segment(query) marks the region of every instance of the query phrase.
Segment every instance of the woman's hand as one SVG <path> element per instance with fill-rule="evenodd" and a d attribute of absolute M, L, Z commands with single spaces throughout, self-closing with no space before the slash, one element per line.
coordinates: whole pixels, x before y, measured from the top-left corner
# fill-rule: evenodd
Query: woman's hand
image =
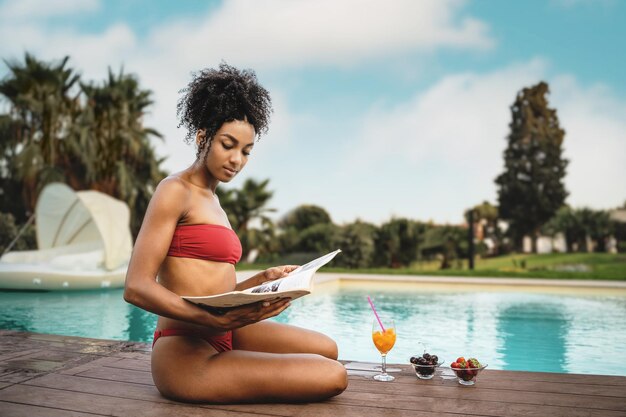
<path fill-rule="evenodd" d="M 235 289 L 240 291 L 248 289 L 286 276 L 298 267 L 297 265 L 284 265 L 270 268 L 264 271 L 260 272 L 256 274 L 252 277 L 244 281 L 240 282 L 236 285 Z"/>
<path fill-rule="evenodd" d="M 269 301 L 263 301 L 230 309 L 221 316 L 215 316 L 222 330 L 230 330 L 238 328 L 261 321 L 279 314 L 287 308 L 290 304 L 291 298 L 280 298 L 280 299 Z"/>
<path fill-rule="evenodd" d="M 297 265 L 281 265 L 283 266 L 278 266 L 267 269 L 262 273 L 261 283 L 275 280 L 286 276 L 298 267 Z"/>

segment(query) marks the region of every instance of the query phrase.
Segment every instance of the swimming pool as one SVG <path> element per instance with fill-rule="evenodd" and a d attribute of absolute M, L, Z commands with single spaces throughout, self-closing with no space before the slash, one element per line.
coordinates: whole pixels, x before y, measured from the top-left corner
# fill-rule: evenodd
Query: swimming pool
<path fill-rule="evenodd" d="M 543 290 L 522 291 L 504 287 L 478 291 L 456 286 L 335 282 L 318 285 L 314 294 L 297 300 L 276 320 L 322 331 L 338 341 L 341 359 L 376 362 L 381 358 L 371 342 L 372 313 L 366 300 L 367 295 L 372 296 L 380 313 L 395 318 L 398 336 L 396 345 L 388 356 L 388 363 L 405 363 L 412 354 L 421 353 L 422 345 L 449 363 L 459 355 L 476 357 L 493 369 L 620 375 L 626 376 L 622 358 L 626 352 L 626 293 L 614 290 L 595 293 L 585 290 L 566 293 Z M 0 292 L 0 328 L 27 331 L 120 340 L 150 342 L 157 317 L 123 302 L 122 289 L 96 292 L 46 293 Z"/>

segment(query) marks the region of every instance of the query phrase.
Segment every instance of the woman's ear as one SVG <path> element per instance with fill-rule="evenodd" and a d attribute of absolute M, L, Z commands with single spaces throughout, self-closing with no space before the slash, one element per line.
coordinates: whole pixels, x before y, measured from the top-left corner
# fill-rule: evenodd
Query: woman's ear
<path fill-rule="evenodd" d="M 205 138 L 206 134 L 206 129 L 199 129 L 196 134 L 196 145 L 199 146 L 202 140 Z"/>

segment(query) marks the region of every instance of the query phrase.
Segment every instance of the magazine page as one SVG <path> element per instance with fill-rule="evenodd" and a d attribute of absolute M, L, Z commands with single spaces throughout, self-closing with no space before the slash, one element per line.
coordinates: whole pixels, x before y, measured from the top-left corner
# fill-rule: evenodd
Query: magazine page
<path fill-rule="evenodd" d="M 269 281 L 258 286 L 246 290 L 243 292 L 250 293 L 283 292 L 298 289 L 309 289 L 311 284 L 311 279 L 315 272 L 324 265 L 331 261 L 341 250 L 336 250 L 297 268 L 284 277 L 273 281 Z"/>
<path fill-rule="evenodd" d="M 186 300 L 201 305 L 212 307 L 233 307 L 266 300 L 273 300 L 279 298 L 287 298 L 296 299 L 311 292 L 311 284 L 313 275 L 318 269 L 332 260 L 342 250 L 336 250 L 297 268 L 285 277 L 273 281 L 269 281 L 258 286 L 247 289 L 243 291 L 235 291 L 227 293 L 210 296 L 182 296 Z"/>

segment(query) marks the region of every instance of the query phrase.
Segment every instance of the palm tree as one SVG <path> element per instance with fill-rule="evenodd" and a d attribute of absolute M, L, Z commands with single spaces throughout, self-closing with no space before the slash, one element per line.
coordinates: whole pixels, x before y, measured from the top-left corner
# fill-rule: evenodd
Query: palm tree
<path fill-rule="evenodd" d="M 274 237 L 274 223 L 266 214 L 277 210 L 266 207 L 274 192 L 266 189 L 270 179 L 258 182 L 253 179 L 247 179 L 244 183 L 241 189 L 235 189 L 223 190 L 219 188 L 217 193 L 221 204 L 228 216 L 230 223 L 236 231 L 242 243 L 244 254 L 245 256 L 253 247 L 262 251 L 268 246 Z M 261 228 L 252 228 L 250 225 L 253 220 L 259 220 Z"/>
<path fill-rule="evenodd" d="M 72 134 L 73 119 L 80 111 L 79 92 L 73 93 L 72 89 L 80 78 L 72 68 L 67 67 L 69 57 L 65 57 L 58 62 L 49 63 L 38 60 L 27 52 L 23 63 L 5 61 L 10 75 L 0 82 L 0 92 L 10 103 L 10 116 L 16 127 L 12 135 L 12 143 L 15 153 L 9 162 L 12 170 L 22 183 L 26 211 L 32 211 L 39 191 L 48 183 L 52 181 L 63 180 L 68 171 L 62 169 L 62 160 L 71 159 L 75 157 L 64 153 L 76 151 L 76 136 Z"/>
<path fill-rule="evenodd" d="M 161 134 L 155 130 L 144 126 L 142 121 L 148 107 L 152 104 L 151 91 L 141 89 L 137 78 L 132 75 L 124 74 L 122 69 L 117 76 L 109 69 L 108 79 L 101 85 L 81 83 L 81 88 L 86 98 L 86 104 L 84 114 L 84 122 L 91 127 L 90 132 L 85 138 L 89 146 L 85 146 L 86 151 L 85 158 L 91 162 L 86 173 L 91 188 L 101 191 L 126 201 L 134 213 L 132 229 L 137 232 L 150 197 L 156 185 L 166 174 L 160 170 L 159 165 L 165 160 L 155 158 L 155 151 L 150 141 L 151 137 L 163 138 Z"/>
<path fill-rule="evenodd" d="M 10 72 L 9 76 L 0 82 L 0 92 L 10 103 L 10 114 L 0 116 L 0 177 L 4 191 L 22 190 L 24 204 L 19 209 L 11 205 L 11 211 L 20 222 L 27 218 L 25 211 L 32 212 L 39 192 L 47 183 L 54 181 L 66 182 L 74 189 L 96 189 L 126 201 L 132 210 L 132 231 L 137 232 L 149 200 L 158 182 L 166 175 L 159 167 L 163 160 L 156 158 L 155 151 L 150 141 L 153 136 L 162 138 L 157 131 L 143 126 L 143 117 L 148 107 L 152 104 L 151 91 L 140 89 L 137 77 L 120 72 L 117 76 L 109 69 L 108 79 L 101 85 L 79 83 L 79 76 L 68 65 L 68 56 L 56 63 L 42 62 L 26 52 L 24 62 L 6 62 Z M 3 194 L 1 200 L 5 200 L 9 197 Z"/>

